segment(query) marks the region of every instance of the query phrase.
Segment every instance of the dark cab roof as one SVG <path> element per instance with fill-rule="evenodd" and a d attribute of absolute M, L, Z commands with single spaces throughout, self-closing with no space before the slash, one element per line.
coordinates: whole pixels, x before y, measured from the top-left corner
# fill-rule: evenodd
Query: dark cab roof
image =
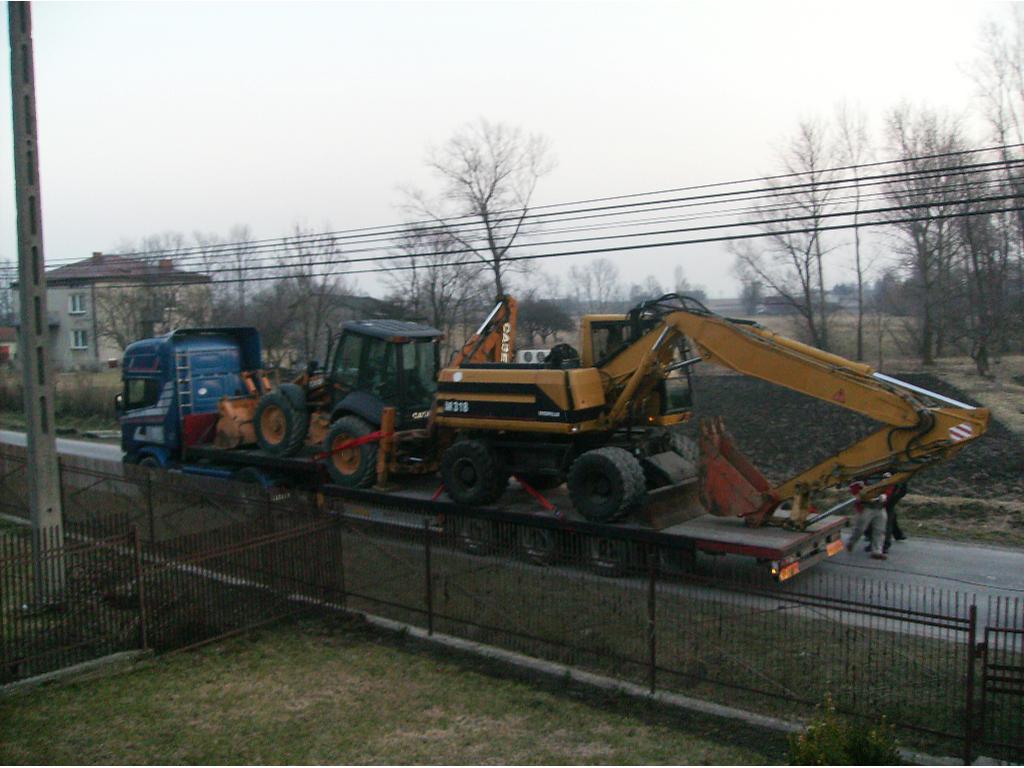
<path fill-rule="evenodd" d="M 373 337 L 391 340 L 397 337 L 409 339 L 419 339 L 436 338 L 442 335 L 441 331 L 429 326 L 412 322 L 386 319 L 378 319 L 374 320 L 361 320 L 344 322 L 342 326 L 344 330 Z"/>

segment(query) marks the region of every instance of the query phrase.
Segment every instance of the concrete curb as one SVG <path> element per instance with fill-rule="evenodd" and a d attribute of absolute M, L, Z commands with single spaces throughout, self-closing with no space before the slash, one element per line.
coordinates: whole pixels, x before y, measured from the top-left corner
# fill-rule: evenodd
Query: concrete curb
<path fill-rule="evenodd" d="M 134 650 L 120 652 L 14 682 L 0 686 L 0 696 L 27 690 L 52 682 L 67 682 L 75 678 L 85 677 L 97 672 L 107 674 L 153 655 L 151 651 Z"/>

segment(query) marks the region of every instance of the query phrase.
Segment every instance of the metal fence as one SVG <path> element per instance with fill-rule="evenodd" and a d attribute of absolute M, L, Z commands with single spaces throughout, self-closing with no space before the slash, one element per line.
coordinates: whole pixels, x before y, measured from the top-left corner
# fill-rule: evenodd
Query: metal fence
<path fill-rule="evenodd" d="M 837 577 L 776 585 L 761 574 L 714 564 L 693 569 L 685 552 L 644 542 L 628 531 L 595 538 L 543 518 L 523 525 L 486 513 L 416 514 L 405 503 L 373 519 L 345 499 L 265 490 L 261 487 L 68 457 L 62 458 L 62 487 L 66 522 L 64 540 L 39 543 L 17 532 L 0 535 L 0 609 L 3 615 L 3 680 L 13 680 L 118 650 L 141 647 L 162 651 L 184 648 L 287 616 L 338 609 L 359 611 L 603 674 L 657 690 L 672 691 L 783 717 L 805 717 L 828 696 L 845 712 L 869 719 L 887 718 L 920 747 L 1017 760 L 1024 758 L 1024 612 L 1019 600 L 997 598 L 978 605 L 972 594 Z M 0 452 L 0 507 L 23 516 L 24 454 L 6 445 Z M 64 587 L 47 595 L 32 588 L 37 550 L 45 563 L 63 563 Z M 607 553 L 609 563 L 621 563 L 621 547 L 632 551 L 631 564 L 613 578 L 593 573 L 595 555 Z"/>

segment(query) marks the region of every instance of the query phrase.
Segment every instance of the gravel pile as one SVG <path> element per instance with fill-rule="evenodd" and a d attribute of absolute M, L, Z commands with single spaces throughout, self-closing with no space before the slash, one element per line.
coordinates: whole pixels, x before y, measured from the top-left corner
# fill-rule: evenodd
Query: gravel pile
<path fill-rule="evenodd" d="M 720 415 L 739 446 L 774 483 L 811 466 L 877 429 L 877 423 L 837 406 L 750 378 L 732 375 L 701 375 L 694 377 L 695 417 L 688 428 L 695 434 L 699 418 Z M 1024 443 L 1000 422 L 993 420 L 985 436 L 968 446 L 951 461 L 921 472 L 912 482 L 912 493 L 960 496 L 991 499 L 1024 499 Z M 908 382 L 965 402 L 973 402 L 966 395 L 931 374 L 892 374 Z"/>

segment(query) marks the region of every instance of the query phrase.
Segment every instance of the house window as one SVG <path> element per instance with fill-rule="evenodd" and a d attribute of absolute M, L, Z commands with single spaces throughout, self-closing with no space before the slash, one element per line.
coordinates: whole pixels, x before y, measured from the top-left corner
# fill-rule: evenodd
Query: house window
<path fill-rule="evenodd" d="M 71 333 L 71 349 L 83 350 L 88 348 L 88 335 L 86 330 L 73 330 Z"/>
<path fill-rule="evenodd" d="M 85 294 L 79 293 L 69 295 L 69 314 L 85 314 Z"/>

